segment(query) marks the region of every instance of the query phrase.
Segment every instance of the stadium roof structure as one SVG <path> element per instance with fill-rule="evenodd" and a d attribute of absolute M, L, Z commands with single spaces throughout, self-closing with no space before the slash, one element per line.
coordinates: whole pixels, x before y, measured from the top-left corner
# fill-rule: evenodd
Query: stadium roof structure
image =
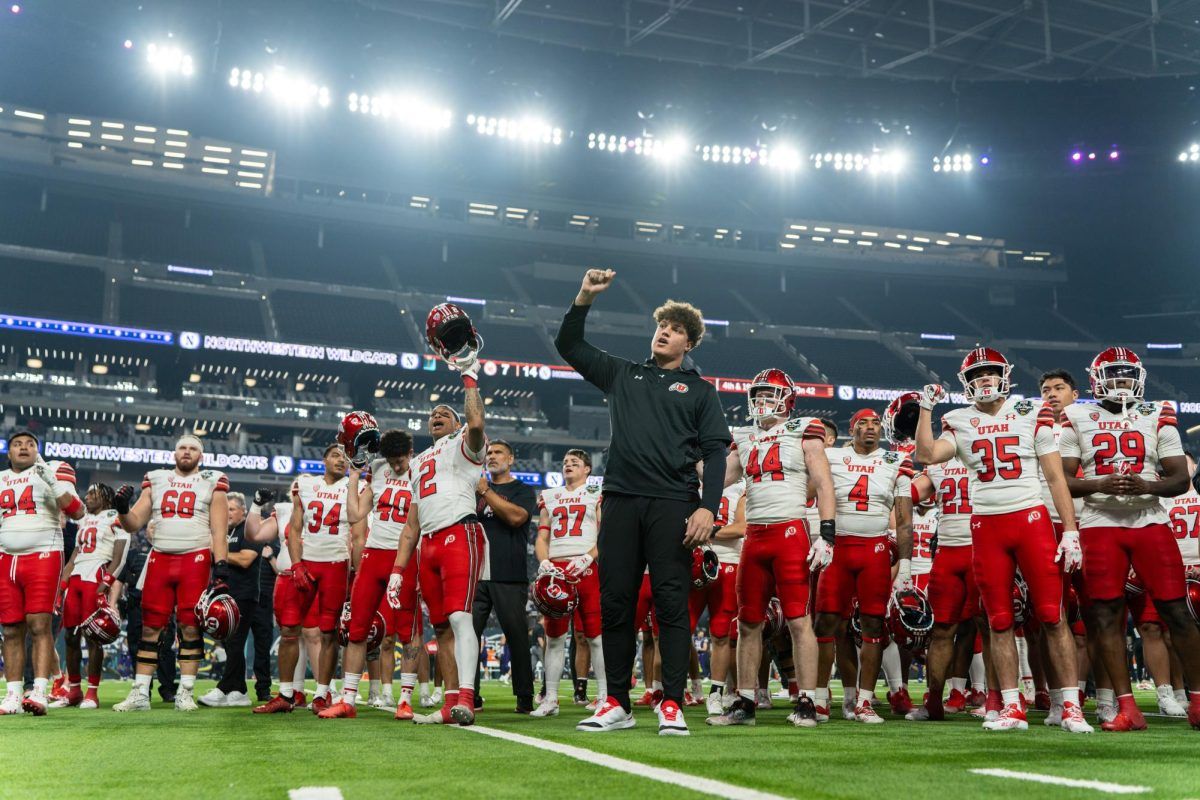
<path fill-rule="evenodd" d="M 768 0 L 516 0 L 356 0 L 363 8 L 517 39 L 658 61 L 826 77 L 945 82 L 1053 81 L 1146 78 L 1200 74 L 1200 3 L 1195 0 Z"/>

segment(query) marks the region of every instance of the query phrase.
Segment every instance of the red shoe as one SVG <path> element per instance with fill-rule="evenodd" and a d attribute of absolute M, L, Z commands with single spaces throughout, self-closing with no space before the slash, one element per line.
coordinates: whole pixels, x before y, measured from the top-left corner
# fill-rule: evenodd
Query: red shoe
<path fill-rule="evenodd" d="M 986 705 L 987 697 L 986 692 L 972 688 L 967 695 L 967 705 L 971 707 L 978 707 Z"/>
<path fill-rule="evenodd" d="M 51 701 L 66 698 L 68 693 L 65 676 L 61 674 L 53 680 L 48 696 Z"/>
<path fill-rule="evenodd" d="M 302 708 L 307 705 L 306 696 L 303 691 L 294 691 L 293 698 L 293 706 Z"/>
<path fill-rule="evenodd" d="M 1034 708 L 1038 710 L 1049 711 L 1051 707 L 1051 700 L 1049 692 L 1045 690 L 1039 690 L 1035 692 Z"/>
<path fill-rule="evenodd" d="M 258 706 L 253 709 L 253 713 L 260 714 L 291 713 L 296 706 L 294 699 L 289 699 L 281 694 L 277 694 L 266 703 Z"/>
<path fill-rule="evenodd" d="M 1145 730 L 1147 727 L 1144 717 L 1140 711 L 1129 710 L 1131 711 L 1120 711 L 1112 721 L 1101 724 L 1101 729 L 1110 732 L 1126 732 L 1138 730 Z"/>
<path fill-rule="evenodd" d="M 450 718 L 455 722 L 461 726 L 468 726 L 473 724 L 475 720 L 474 708 L 470 705 L 459 703 L 449 709 Z"/>
<path fill-rule="evenodd" d="M 357 714 L 355 706 L 348 703 L 343 700 L 340 700 L 335 703 L 329 704 L 317 714 L 318 718 L 323 719 L 347 718 L 352 719 L 356 718 Z"/>
<path fill-rule="evenodd" d="M 888 701 L 894 715 L 902 716 L 913 710 L 914 707 L 910 696 L 906 687 L 902 686 L 899 690 L 888 694 Z"/>
<path fill-rule="evenodd" d="M 689 691 L 686 691 L 684 705 L 687 706 L 697 706 L 703 702 Z"/>
<path fill-rule="evenodd" d="M 1200 699 L 1193 699 L 1189 704 L 1187 715 L 1187 719 L 1191 727 L 1200 731 Z"/>
<path fill-rule="evenodd" d="M 958 689 L 951 689 L 948 697 L 943 704 L 944 711 L 947 713 L 961 713 L 965 711 L 968 704 L 968 699 L 966 695 Z"/>
<path fill-rule="evenodd" d="M 31 693 L 23 699 L 22 705 L 25 713 L 35 716 L 46 716 L 48 704 L 45 695 Z"/>
<path fill-rule="evenodd" d="M 406 701 L 401 701 L 397 707 L 395 712 L 394 719 L 407 721 L 414 719 L 415 714 L 410 704 Z"/>
<path fill-rule="evenodd" d="M 655 692 L 650 690 L 646 690 L 642 697 L 633 704 L 636 706 L 650 706 L 655 704 Z"/>
<path fill-rule="evenodd" d="M 314 714 L 317 715 L 329 708 L 331 704 L 329 698 L 326 696 L 320 696 L 313 699 L 311 705 L 311 709 Z"/>

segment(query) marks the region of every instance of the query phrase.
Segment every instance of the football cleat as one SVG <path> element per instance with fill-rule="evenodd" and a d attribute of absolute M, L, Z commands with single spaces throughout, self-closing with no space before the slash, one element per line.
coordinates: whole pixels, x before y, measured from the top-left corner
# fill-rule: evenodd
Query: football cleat
<path fill-rule="evenodd" d="M 843 719 L 847 721 L 856 721 L 856 705 L 855 701 L 844 697 L 842 704 L 842 711 Z"/>
<path fill-rule="evenodd" d="M 913 710 L 914 706 L 907 688 L 903 686 L 895 692 L 889 692 L 887 698 L 893 714 L 898 716 L 902 716 Z"/>
<path fill-rule="evenodd" d="M 624 710 L 618 701 L 612 697 L 608 697 L 592 716 L 581 721 L 576 727 L 576 731 L 587 732 L 603 732 L 626 729 L 635 727 L 636 722 L 631 713 Z"/>
<path fill-rule="evenodd" d="M 432 705 L 436 706 L 442 704 L 444 695 L 442 687 L 435 687 L 431 696 Z"/>
<path fill-rule="evenodd" d="M 316 696 L 309 705 L 309 708 L 314 715 L 318 715 L 332 704 L 327 696 Z"/>
<path fill-rule="evenodd" d="M 112 709 L 119 712 L 126 712 L 147 711 L 151 710 L 151 706 L 149 698 L 146 694 L 142 693 L 138 687 L 134 685 L 131 689 L 126 699 L 114 705 Z"/>
<path fill-rule="evenodd" d="M 1101 724 L 1101 730 L 1108 732 L 1126 732 L 1144 730 L 1148 727 L 1140 710 L 1119 711 L 1112 720 Z"/>
<path fill-rule="evenodd" d="M 49 704 L 50 708 L 78 707 L 83 701 L 84 696 L 80 687 L 76 686 L 65 690 L 61 696 L 54 697 Z M 1181 716 L 1184 714 L 1180 714 L 1176 716 Z"/>
<path fill-rule="evenodd" d="M 93 710 L 99 708 L 98 696 L 90 692 L 79 705 L 80 710 Z"/>
<path fill-rule="evenodd" d="M 641 698 L 634 703 L 635 706 L 653 706 L 657 701 L 655 698 L 655 692 L 647 689 Z"/>
<path fill-rule="evenodd" d="M 65 675 L 61 674 L 53 679 L 48 697 L 51 701 L 66 697 L 68 692 Z"/>
<path fill-rule="evenodd" d="M 433 724 L 454 724 L 450 714 L 449 709 L 444 706 L 426 715 L 415 715 L 412 721 L 416 724 L 428 725 Z"/>
<path fill-rule="evenodd" d="M 1028 723 L 1025 713 L 1018 704 L 1010 704 L 1005 706 L 997 715 L 996 719 L 985 721 L 982 726 L 984 730 L 995 731 L 1028 730 Z"/>
<path fill-rule="evenodd" d="M 706 710 L 708 714 L 714 716 L 723 713 L 722 696 L 719 692 L 710 692 L 706 700 Z"/>
<path fill-rule="evenodd" d="M 1109 704 L 1097 704 L 1096 711 L 1097 722 L 1101 724 L 1112 721 L 1116 717 L 1117 711 L 1115 705 Z"/>
<path fill-rule="evenodd" d="M 819 705 L 815 705 L 815 718 L 818 723 L 827 723 L 830 719 L 830 715 L 829 708 Z"/>
<path fill-rule="evenodd" d="M 461 726 L 469 726 L 473 724 L 475 720 L 475 716 L 474 709 L 470 706 L 459 704 L 450 708 L 449 713 L 453 721 Z"/>
<path fill-rule="evenodd" d="M 972 688 L 967 695 L 967 705 L 971 707 L 982 706 L 986 705 L 986 692 L 981 690 Z"/>
<path fill-rule="evenodd" d="M 587 696 L 586 692 L 582 692 L 575 691 L 573 698 L 574 705 L 585 706 L 591 705 L 591 702 Z"/>
<path fill-rule="evenodd" d="M 809 728 L 816 727 L 818 723 L 816 715 L 816 708 L 813 699 L 806 695 L 801 695 L 797 697 L 793 713 L 786 718 L 796 727 L 802 727 Z"/>
<path fill-rule="evenodd" d="M 1040 710 L 1049 711 L 1052 704 L 1050 694 L 1048 691 L 1040 689 L 1035 692 L 1033 705 L 1035 709 Z"/>
<path fill-rule="evenodd" d="M 48 698 L 44 692 L 34 691 L 24 698 L 22 705 L 26 713 L 32 714 L 34 716 L 42 716 L 46 715 L 48 706 Z"/>
<path fill-rule="evenodd" d="M 423 708 L 430 708 L 436 705 L 436 701 L 429 694 L 422 694 L 419 699 L 419 706 Z"/>
<path fill-rule="evenodd" d="M 693 695 L 691 691 L 685 691 L 685 695 L 684 706 L 696 706 L 701 705 L 704 701 L 697 695 Z"/>
<path fill-rule="evenodd" d="M 537 708 L 530 713 L 530 717 L 541 718 L 557 716 L 559 712 L 559 706 L 558 701 L 547 698 L 540 703 Z"/>
<path fill-rule="evenodd" d="M 199 703 L 208 707 L 222 707 L 227 705 L 227 696 L 223 691 L 218 688 L 214 688 L 203 695 L 198 699 Z"/>
<path fill-rule="evenodd" d="M 756 708 L 759 709 L 768 710 L 772 708 L 772 698 L 769 689 L 760 688 L 756 692 Z"/>
<path fill-rule="evenodd" d="M 1093 733 L 1093 728 L 1086 721 L 1080 707 L 1074 703 L 1070 702 L 1065 702 L 1063 706 L 1061 728 L 1071 733 Z"/>
<path fill-rule="evenodd" d="M 344 700 L 340 700 L 331 704 L 317 715 L 319 719 L 331 719 L 344 718 L 353 719 L 357 717 L 356 707 Z"/>
<path fill-rule="evenodd" d="M 729 709 L 723 714 L 706 718 L 706 724 L 710 726 L 732 726 L 739 725 L 754 726 L 756 722 L 756 715 L 755 702 L 737 695 Z"/>
<path fill-rule="evenodd" d="M 1053 704 L 1044 720 L 1044 724 L 1049 727 L 1059 726 L 1063 724 L 1064 720 L 1064 706 L 1061 704 Z"/>
<path fill-rule="evenodd" d="M 674 700 L 667 699 L 660 703 L 657 709 L 659 720 L 658 732 L 660 736 L 689 736 L 689 731 L 681 709 Z"/>
<path fill-rule="evenodd" d="M 905 719 L 909 721 L 923 722 L 926 721 L 940 721 L 944 719 L 944 715 L 936 716 L 930 710 L 928 705 L 921 705 L 906 714 Z"/>
<path fill-rule="evenodd" d="M 593 712 L 602 705 L 604 701 L 604 697 L 598 697 L 593 699 L 585 706 L 585 710 Z"/>
<path fill-rule="evenodd" d="M 397 705 L 395 710 L 394 719 L 404 721 L 410 720 L 414 719 L 415 715 L 413 708 L 407 701 L 402 701 Z"/>
<path fill-rule="evenodd" d="M 1187 711 L 1187 717 L 1189 725 L 1195 729 L 1200 730 L 1200 699 L 1194 699 L 1189 704 Z"/>
<path fill-rule="evenodd" d="M 1160 696 L 1158 699 L 1158 706 L 1161 713 L 1166 716 L 1173 717 L 1184 717 L 1188 714 L 1187 710 L 1173 695 Z"/>
<path fill-rule="evenodd" d="M 177 691 L 174 702 L 175 710 L 180 711 L 187 712 L 198 711 L 198 706 L 193 695 L 192 690 L 180 687 Z"/>
<path fill-rule="evenodd" d="M 290 699 L 278 693 L 266 703 L 258 706 L 253 709 L 253 713 L 258 714 L 289 713 L 295 709 L 296 705 L 293 698 Z"/>
<path fill-rule="evenodd" d="M 943 705 L 945 713 L 961 713 L 965 711 L 968 704 L 968 697 L 961 691 L 953 687 Z"/>
<path fill-rule="evenodd" d="M 884 719 L 878 715 L 874 708 L 873 703 L 871 699 L 863 699 L 858 702 L 855 709 L 855 719 L 859 722 L 867 724 L 880 724 L 884 723 Z"/>
<path fill-rule="evenodd" d="M 26 713 L 23 706 L 22 697 L 18 694 L 8 694 L 0 704 L 0 715 L 18 715 Z"/>

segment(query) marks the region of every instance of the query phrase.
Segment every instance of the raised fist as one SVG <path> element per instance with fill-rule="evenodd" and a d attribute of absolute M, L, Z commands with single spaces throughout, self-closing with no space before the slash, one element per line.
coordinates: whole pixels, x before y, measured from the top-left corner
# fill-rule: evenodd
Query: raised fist
<path fill-rule="evenodd" d="M 113 505 L 114 509 L 121 515 L 128 514 L 134 491 L 132 485 L 124 484 L 116 492 L 114 496 Z"/>
<path fill-rule="evenodd" d="M 274 490 L 269 488 L 260 488 L 255 491 L 253 504 L 261 507 L 275 500 L 276 495 Z"/>
<path fill-rule="evenodd" d="M 946 390 L 939 384 L 927 384 L 921 389 L 919 404 L 922 409 L 928 410 L 932 410 L 935 405 L 943 401 L 946 396 Z"/>
<path fill-rule="evenodd" d="M 581 287 L 581 292 L 590 295 L 595 295 L 604 291 L 610 286 L 612 281 L 615 277 L 615 271 L 611 269 L 588 269 L 584 276 Z"/>

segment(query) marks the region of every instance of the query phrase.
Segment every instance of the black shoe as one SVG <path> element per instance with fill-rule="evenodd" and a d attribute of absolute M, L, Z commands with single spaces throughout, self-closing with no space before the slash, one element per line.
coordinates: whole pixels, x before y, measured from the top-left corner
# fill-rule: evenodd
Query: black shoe
<path fill-rule="evenodd" d="M 817 723 L 815 705 L 813 700 L 808 695 L 801 695 L 796 700 L 793 713 L 787 718 L 795 727 L 816 727 Z"/>
<path fill-rule="evenodd" d="M 532 698 L 526 697 L 517 697 L 517 704 L 514 710 L 514 713 L 521 714 L 530 714 L 534 709 Z"/>
<path fill-rule="evenodd" d="M 475 711 L 481 710 L 484 706 L 484 700 L 482 696 L 477 692 L 474 697 L 474 705 L 473 707 Z"/>
<path fill-rule="evenodd" d="M 755 701 L 740 697 L 731 705 L 728 711 L 723 714 L 706 718 L 706 724 L 712 726 L 755 725 Z"/>
<path fill-rule="evenodd" d="M 162 700 L 166 703 L 174 703 L 176 696 L 176 692 L 164 692 L 160 691 L 159 693 Z"/>

